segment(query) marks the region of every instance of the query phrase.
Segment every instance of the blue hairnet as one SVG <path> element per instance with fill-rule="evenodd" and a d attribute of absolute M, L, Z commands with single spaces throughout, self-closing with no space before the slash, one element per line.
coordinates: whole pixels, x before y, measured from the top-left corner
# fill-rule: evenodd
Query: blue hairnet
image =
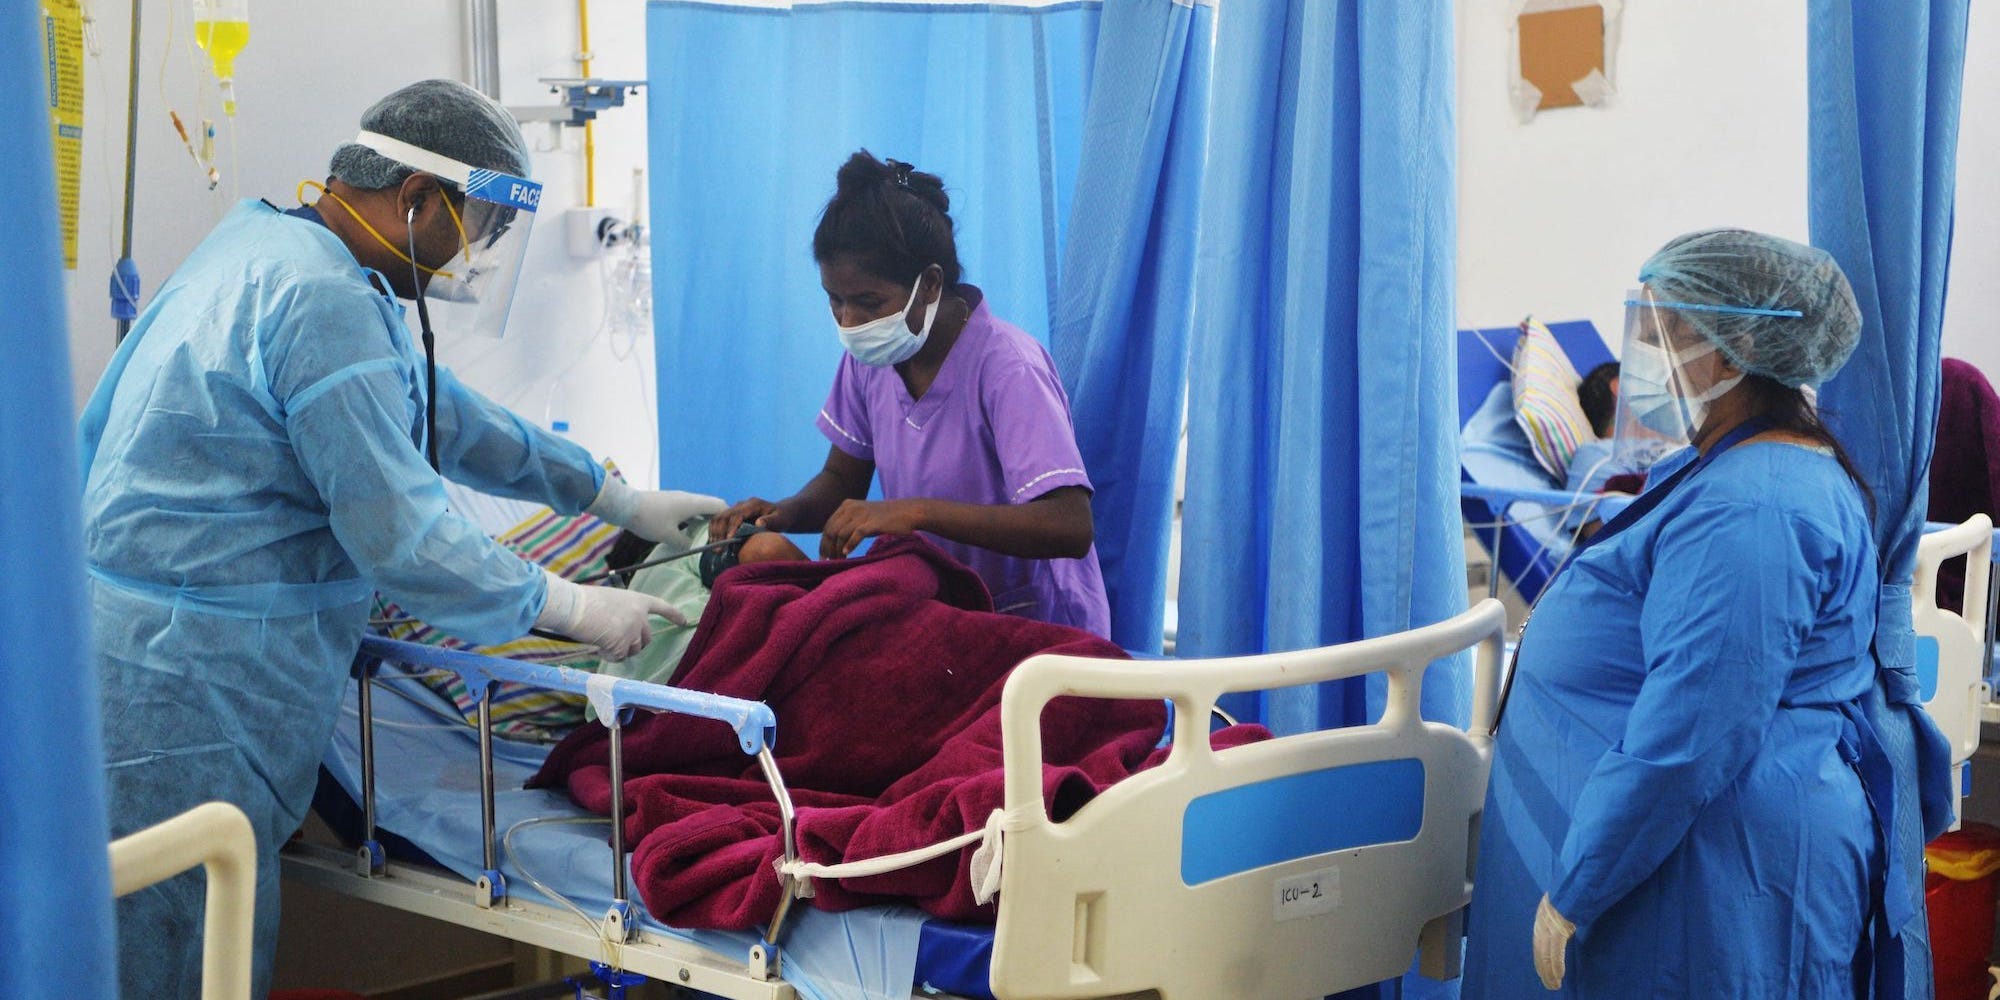
<path fill-rule="evenodd" d="M 378 101 L 363 114 L 359 128 L 399 140 L 474 167 L 529 177 L 528 149 L 517 122 L 501 106 L 469 86 L 447 79 L 430 79 L 406 86 Z M 335 150 L 329 170 L 333 177 L 362 190 L 380 190 L 400 183 L 417 170 L 351 141 Z"/>
<path fill-rule="evenodd" d="M 1836 373 L 1857 345 L 1862 321 L 1850 284 L 1833 258 L 1823 250 L 1777 237 L 1741 229 L 1715 229 L 1686 234 L 1668 242 L 1643 265 L 1639 277 L 1659 300 L 1738 309 L 1795 310 L 1804 315 L 1796 317 L 1702 310 L 1680 310 L 1677 316 L 1716 346 L 1737 368 L 1791 386 L 1816 385 Z"/>

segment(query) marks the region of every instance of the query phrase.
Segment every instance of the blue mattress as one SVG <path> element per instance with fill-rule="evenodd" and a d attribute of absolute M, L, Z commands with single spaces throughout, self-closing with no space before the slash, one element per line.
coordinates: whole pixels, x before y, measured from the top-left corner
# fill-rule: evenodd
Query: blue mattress
<path fill-rule="evenodd" d="M 808 1000 L 907 1000 L 915 988 L 986 999 L 993 928 L 936 922 L 912 907 L 882 906 L 842 913 L 796 908 L 784 939 L 786 977 Z M 482 867 L 477 736 L 440 697 L 414 681 L 384 675 L 374 698 L 378 825 L 471 882 Z M 583 810 L 560 792 L 522 788 L 547 755 L 547 747 L 495 740 L 496 829 L 503 834 L 524 821 L 547 817 L 579 822 L 523 825 L 513 833 L 513 861 L 503 854 L 500 861 L 511 896 L 556 904 L 530 883 L 530 874 L 595 918 L 610 906 L 608 821 Z M 357 688 L 349 683 L 343 720 L 325 759 L 326 771 L 349 797 L 359 800 L 359 742 Z M 670 928 L 646 916 L 642 924 L 649 932 L 688 940 L 727 956 L 741 956 L 758 940 L 755 934 Z"/>

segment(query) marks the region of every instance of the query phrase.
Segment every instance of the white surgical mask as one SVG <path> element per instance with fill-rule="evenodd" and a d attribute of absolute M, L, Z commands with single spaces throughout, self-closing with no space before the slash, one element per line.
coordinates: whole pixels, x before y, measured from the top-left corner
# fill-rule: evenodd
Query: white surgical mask
<path fill-rule="evenodd" d="M 1632 416 L 1651 431 L 1671 437 L 1691 439 L 1703 424 L 1711 404 L 1742 381 L 1743 373 L 1721 380 L 1699 394 L 1682 397 L 1675 388 L 1684 385 L 1685 365 L 1718 350 L 1712 343 L 1705 342 L 1683 354 L 1677 355 L 1658 345 L 1636 342 L 1627 345 L 1627 357 L 1621 358 L 1619 374 L 1619 393 Z"/>
<path fill-rule="evenodd" d="M 920 350 L 926 341 L 942 299 L 942 295 L 927 305 L 921 329 L 912 334 L 905 319 L 915 307 L 922 283 L 920 279 L 913 288 L 909 301 L 902 311 L 851 327 L 837 326 L 839 336 L 846 350 L 859 362 L 876 367 L 887 367 L 906 361 Z"/>

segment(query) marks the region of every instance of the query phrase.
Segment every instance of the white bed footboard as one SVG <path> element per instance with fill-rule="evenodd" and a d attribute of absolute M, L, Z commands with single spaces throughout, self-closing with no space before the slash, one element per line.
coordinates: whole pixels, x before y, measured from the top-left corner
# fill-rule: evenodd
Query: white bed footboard
<path fill-rule="evenodd" d="M 1505 611 L 1490 598 L 1452 620 L 1408 632 L 1322 649 L 1234 658 L 1132 662 L 1041 654 L 1016 667 L 1003 696 L 1006 809 L 992 986 L 1003 1000 L 1116 996 L 1153 990 L 1166 998 L 1312 998 L 1402 975 L 1423 939 L 1427 975 L 1457 975 L 1460 919 L 1471 892 L 1473 857 L 1488 771 Z M 1040 714 L 1050 699 L 1069 696 L 1172 699 L 1180 723 L 1167 761 L 1112 787 L 1063 823 L 1051 822 L 1041 804 Z M 1388 675 L 1387 708 L 1378 724 L 1289 736 L 1218 752 L 1211 749 L 1202 724 L 1222 694 L 1322 682 L 1379 672 Z M 1478 648 L 1470 731 L 1421 720 L 1418 709 L 1424 672 L 1433 662 Z"/>
<path fill-rule="evenodd" d="M 1912 590 L 1918 673 L 1927 710 L 1952 745 L 1954 789 L 1963 794 L 1965 766 L 1979 745 L 1982 713 L 1992 694 L 1984 675 L 1993 531 L 1992 520 L 1982 513 L 1961 524 L 1925 535 L 1919 545 Z M 1967 557 L 1961 615 L 1936 607 L 1937 576 L 1941 563 L 1958 555 Z"/>

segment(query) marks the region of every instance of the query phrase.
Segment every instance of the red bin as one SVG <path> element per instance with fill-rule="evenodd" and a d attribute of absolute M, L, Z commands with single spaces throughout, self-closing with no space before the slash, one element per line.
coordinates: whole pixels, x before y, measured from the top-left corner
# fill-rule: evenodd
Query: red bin
<path fill-rule="evenodd" d="M 1985 824 L 1967 823 L 1959 830 L 1946 833 L 1925 848 L 1930 870 L 1926 877 L 1926 899 L 1937 1000 L 1987 1000 L 1990 989 L 1989 960 L 1995 928 L 1996 905 L 2000 905 L 2000 829 Z"/>

